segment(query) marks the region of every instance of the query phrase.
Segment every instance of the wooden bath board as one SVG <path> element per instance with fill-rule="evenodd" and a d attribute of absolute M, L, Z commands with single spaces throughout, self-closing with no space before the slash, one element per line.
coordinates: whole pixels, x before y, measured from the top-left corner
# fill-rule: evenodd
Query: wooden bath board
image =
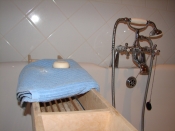
<path fill-rule="evenodd" d="M 123 116 L 104 99 L 95 89 L 91 89 L 90 91 L 84 94 L 67 98 L 56 100 L 55 100 L 48 102 L 36 102 L 32 103 L 32 105 L 31 109 L 32 113 L 33 131 L 137 131 Z M 28 57 L 28 61 L 29 63 L 34 61 L 29 55 Z M 57 57 L 60 58 L 62 57 Z"/>

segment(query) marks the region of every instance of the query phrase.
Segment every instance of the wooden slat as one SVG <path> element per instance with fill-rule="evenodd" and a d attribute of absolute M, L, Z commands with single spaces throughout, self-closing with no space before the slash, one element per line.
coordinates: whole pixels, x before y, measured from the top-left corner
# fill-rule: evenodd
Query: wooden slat
<path fill-rule="evenodd" d="M 72 99 L 72 98 L 69 97 L 69 99 L 76 111 L 78 111 L 78 109 Z"/>
<path fill-rule="evenodd" d="M 45 112 L 48 112 L 45 102 L 43 102 L 44 106 Z"/>
<path fill-rule="evenodd" d="M 73 99 L 73 101 L 78 109 L 80 111 L 84 111 L 85 110 L 83 106 L 81 105 L 80 104 L 77 99 Z"/>
<path fill-rule="evenodd" d="M 54 112 L 54 110 L 51 102 L 49 102 L 52 112 Z"/>
<path fill-rule="evenodd" d="M 57 100 L 54 100 L 55 103 L 59 112 L 61 111 L 58 104 Z"/>
<path fill-rule="evenodd" d="M 61 99 L 60 99 L 62 107 L 63 107 L 66 112 L 66 109 Z"/>

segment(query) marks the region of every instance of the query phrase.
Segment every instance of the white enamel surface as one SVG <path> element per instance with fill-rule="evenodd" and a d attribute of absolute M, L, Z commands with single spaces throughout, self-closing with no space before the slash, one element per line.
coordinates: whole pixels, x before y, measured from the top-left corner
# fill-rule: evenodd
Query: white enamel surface
<path fill-rule="evenodd" d="M 4 55 L 0 57 L 0 62 L 11 61 L 26 60 L 28 54 L 32 54 L 41 58 L 46 58 L 47 55 L 50 58 L 55 58 L 54 54 L 58 54 L 65 58 L 69 58 L 70 56 L 74 56 L 73 58 L 78 61 L 80 60 L 97 64 L 104 66 L 108 65 L 110 53 L 111 53 L 112 38 L 113 28 L 116 21 L 119 18 L 127 17 L 132 18 L 139 18 L 154 21 L 157 27 L 157 28 L 163 31 L 163 37 L 156 39 L 152 39 L 153 43 L 158 45 L 158 50 L 162 40 L 163 41 L 169 44 L 163 44 L 160 48 L 162 49 L 159 60 L 160 64 L 166 64 L 175 52 L 175 45 L 170 43 L 174 43 L 175 31 L 175 17 L 174 13 L 175 1 L 171 0 L 166 1 L 162 0 L 100 0 L 55 0 L 51 1 L 47 0 L 0 0 L 0 38 L 6 39 L 10 44 L 12 46 L 3 46 L 2 50 L 10 54 L 11 48 L 14 49 L 13 56 L 7 57 Z M 118 26 L 116 34 L 116 46 L 120 44 L 124 46 L 126 42 L 132 44 L 135 37 L 134 33 L 128 28 L 126 24 L 121 23 Z M 91 49 L 91 58 L 86 59 L 80 58 L 82 51 L 79 51 L 84 43 L 88 43 L 90 47 L 87 50 Z M 124 66 L 133 65 L 122 56 L 120 60 L 120 65 Z M 150 26 L 148 29 L 140 33 L 140 34 L 148 36 L 148 35 L 152 29 Z M 44 41 L 48 41 L 47 46 L 41 46 Z M 99 42 L 93 42 L 97 37 Z M 109 33 L 109 35 L 105 35 L 105 31 Z M 44 48 L 49 48 L 46 52 Z M 175 64 L 173 60 L 170 64 Z M 172 35 L 168 32 L 170 31 Z M 164 37 L 167 33 L 168 35 Z"/>
<path fill-rule="evenodd" d="M 23 68 L 27 63 L 27 62 L 16 63 L 12 62 L 10 63 L 0 63 L 0 105 L 0 130 L 3 131 L 32 131 L 32 124 L 31 115 L 27 115 L 25 116 L 23 115 L 24 111 L 18 104 L 18 102 L 16 98 L 16 90 L 18 79 L 18 77 L 20 73 Z"/>
<path fill-rule="evenodd" d="M 175 81 L 174 82 L 175 76 L 175 66 L 173 65 L 158 65 L 156 68 L 156 74 L 154 80 L 152 99 L 152 110 L 150 111 L 145 110 L 145 130 L 148 131 L 155 130 L 153 131 L 162 130 L 174 130 L 175 128 L 175 124 L 174 126 L 173 121 L 175 121 L 174 115 L 175 115 L 174 111 L 175 109 L 174 103 L 175 95 L 174 97 L 175 89 L 174 87 Z M 116 104 L 116 109 L 139 130 L 141 130 L 141 113 L 144 94 L 145 88 L 146 86 L 147 76 L 142 75 L 139 75 L 137 79 L 137 83 L 135 87 L 131 89 L 127 88 L 125 84 L 126 83 L 126 79 L 131 76 L 136 76 L 139 71 L 139 69 L 138 68 L 134 69 L 135 68 L 131 69 L 121 68 L 120 69 L 116 69 L 115 77 L 116 77 L 115 87 L 116 93 L 115 92 L 116 100 L 115 98 Z M 111 68 L 102 68 L 102 67 L 90 64 L 81 64 L 81 66 L 89 72 L 100 85 L 100 92 L 110 103 L 111 101 L 111 92 L 110 88 L 111 88 L 110 84 L 111 80 Z M 153 77 L 151 79 L 150 86 L 148 94 L 147 101 L 149 101 L 151 88 Z M 164 79 L 165 77 L 170 79 Z M 162 116 L 163 118 L 165 120 L 162 120 Z"/>

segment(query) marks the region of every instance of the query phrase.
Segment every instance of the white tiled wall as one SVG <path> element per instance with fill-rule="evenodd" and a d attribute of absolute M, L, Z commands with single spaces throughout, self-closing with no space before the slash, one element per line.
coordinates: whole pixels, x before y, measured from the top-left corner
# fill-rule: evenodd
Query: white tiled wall
<path fill-rule="evenodd" d="M 37 59 L 48 58 L 56 58 L 58 54 L 65 58 L 71 58 L 79 62 L 89 62 L 104 66 L 108 66 L 111 59 L 111 50 L 113 27 L 115 22 L 118 18 L 129 17 L 129 18 L 134 17 L 150 20 L 156 23 L 157 27 L 163 31 L 163 37 L 153 40 L 153 43 L 157 45 L 161 52 L 158 58 L 158 64 L 175 64 L 175 0 L 0 0 L 0 62 L 19 61 L 27 61 L 27 54 L 31 54 L 33 58 Z M 117 29 L 116 46 L 120 44 L 124 45 L 127 41 L 128 45 L 132 45 L 134 38 L 134 33 L 128 29 L 127 25 L 120 23 Z M 127 60 L 123 54 L 120 58 L 120 66 L 133 66 L 132 62 Z M 151 28 L 145 31 L 144 35 L 148 35 Z"/>

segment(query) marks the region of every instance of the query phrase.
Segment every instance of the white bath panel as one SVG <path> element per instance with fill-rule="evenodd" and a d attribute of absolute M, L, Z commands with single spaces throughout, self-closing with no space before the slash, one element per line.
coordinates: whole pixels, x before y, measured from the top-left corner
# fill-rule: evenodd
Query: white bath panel
<path fill-rule="evenodd" d="M 28 62 L 22 62 L 16 63 L 12 62 L 10 63 L 1 63 L 0 66 L 0 106 L 0 130 L 3 131 L 32 131 L 32 122 L 31 117 L 30 115 L 24 116 L 24 111 L 20 106 L 16 98 L 16 91 L 18 80 L 19 73 L 20 73 L 22 69 L 27 63 Z"/>

